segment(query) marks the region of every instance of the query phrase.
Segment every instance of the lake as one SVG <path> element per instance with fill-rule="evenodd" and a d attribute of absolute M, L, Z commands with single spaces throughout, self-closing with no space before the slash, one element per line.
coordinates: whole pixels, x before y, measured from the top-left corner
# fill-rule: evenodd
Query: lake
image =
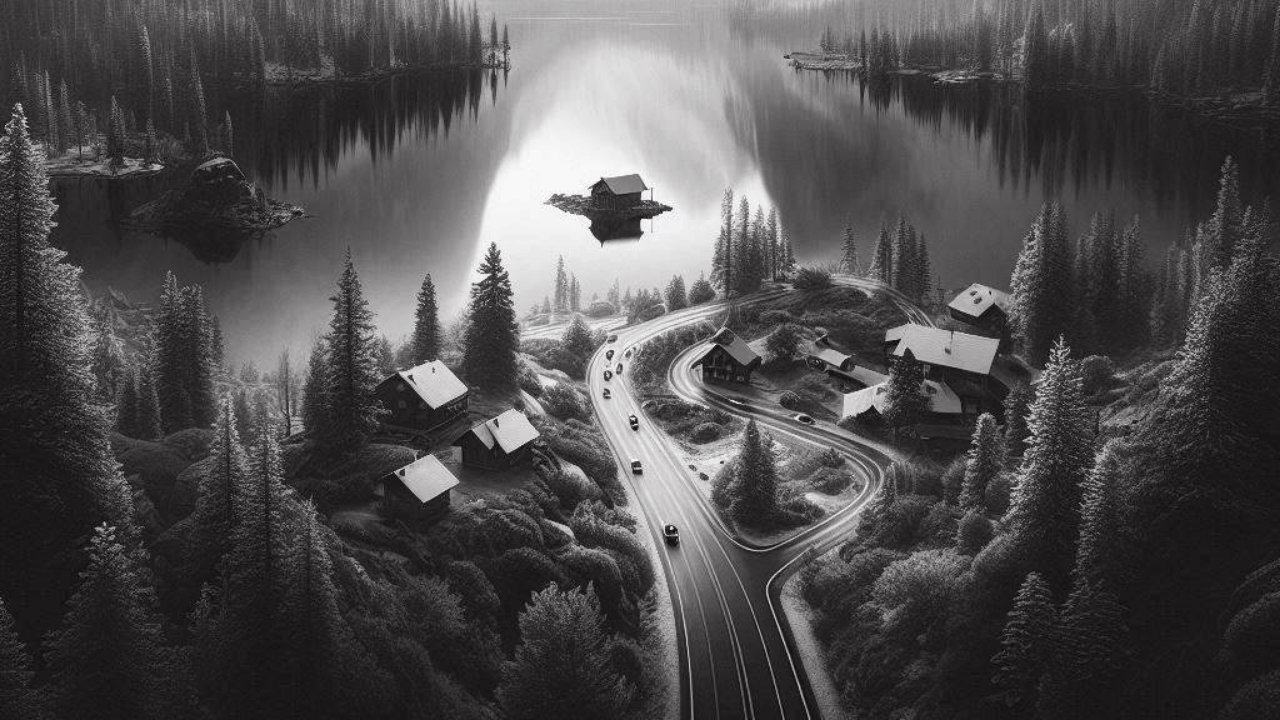
<path fill-rule="evenodd" d="M 833 262 L 845 224 L 854 226 L 866 259 L 881 219 L 906 214 L 929 239 L 934 271 L 947 289 L 978 281 L 1006 288 L 1015 253 L 1043 200 L 1061 199 L 1077 232 L 1095 211 L 1114 208 L 1119 222 L 1140 214 L 1151 257 L 1211 211 L 1218 167 L 1229 152 L 1240 160 L 1247 199 L 1280 191 L 1280 156 L 1275 141 L 1215 126 L 1135 97 L 1026 99 L 1004 87 L 935 85 L 927 78 L 907 78 L 874 88 L 842 74 L 797 73 L 782 58 L 783 52 L 812 46 L 818 29 L 772 29 L 767 19 L 747 20 L 714 7 L 675 2 L 511 2 L 495 5 L 509 25 L 514 48 L 511 72 L 395 77 L 372 87 L 209 95 L 211 112 L 230 110 L 235 125 L 236 159 L 272 196 L 304 206 L 312 216 L 244 247 L 229 262 L 206 263 L 180 243 L 118 231 L 117 219 L 160 189 L 151 180 L 124 187 L 87 180 L 63 182 L 55 189 L 63 207 L 54 241 L 86 270 L 85 281 L 94 290 L 110 285 L 139 300 L 154 301 L 166 270 L 206 287 L 209 309 L 221 319 L 229 357 L 269 367 L 284 346 L 300 358 L 328 322 L 330 295 L 349 247 L 381 331 L 397 341 L 411 329 L 415 295 L 425 272 L 434 274 L 446 323 L 459 313 L 483 248 L 497 241 L 512 278 L 521 312 L 550 293 L 558 254 L 579 277 L 585 301 L 619 280 L 624 287 L 662 287 L 677 272 L 690 282 L 708 267 L 725 187 L 779 210 L 801 262 Z M 601 176 L 638 172 L 673 211 L 645 224 L 643 239 L 601 244 L 588 232 L 586 219 L 544 205 L 551 193 L 579 193 Z"/>

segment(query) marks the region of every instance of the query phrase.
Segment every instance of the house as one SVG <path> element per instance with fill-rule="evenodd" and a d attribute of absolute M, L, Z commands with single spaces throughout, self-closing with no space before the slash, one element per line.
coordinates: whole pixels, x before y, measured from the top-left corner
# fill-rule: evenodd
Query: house
<path fill-rule="evenodd" d="M 810 367 L 817 370 L 850 372 L 855 366 L 855 360 L 853 356 L 841 352 L 829 346 L 820 345 L 815 343 L 806 358 Z"/>
<path fill-rule="evenodd" d="M 842 417 L 853 417 L 864 421 L 881 418 L 885 411 L 889 385 L 887 381 L 844 395 Z M 929 398 L 929 414 L 936 420 L 953 419 L 963 415 L 963 405 L 961 399 L 946 383 L 929 380 L 925 380 L 922 388 Z"/>
<path fill-rule="evenodd" d="M 691 367 L 702 367 L 702 378 L 749 383 L 752 372 L 762 364 L 762 358 L 739 337 L 728 328 L 723 328 L 704 345 Z"/>
<path fill-rule="evenodd" d="M 376 395 L 389 413 L 383 418 L 385 424 L 418 430 L 430 430 L 452 422 L 466 413 L 469 389 L 438 359 L 404 371 L 399 371 L 382 381 L 376 389 Z"/>
<path fill-rule="evenodd" d="M 419 524 L 433 520 L 449 510 L 452 488 L 460 483 L 435 455 L 426 455 L 412 463 L 389 474 L 381 479 L 375 493 L 382 498 L 382 511 L 385 516 L 411 524 Z"/>
<path fill-rule="evenodd" d="M 999 349 L 1000 340 L 938 328 L 909 323 L 886 331 L 885 344 L 886 364 L 890 364 L 895 357 L 903 357 L 908 351 L 923 365 L 926 379 L 947 384 L 962 401 L 964 414 L 972 415 L 984 412 L 1001 412 L 1000 401 L 1008 391 L 1005 386 L 992 378 L 992 367 Z"/>
<path fill-rule="evenodd" d="M 592 206 L 596 208 L 621 209 L 630 209 L 641 202 L 641 193 L 649 188 L 637 173 L 615 177 L 603 177 L 598 181 L 590 186 Z"/>
<path fill-rule="evenodd" d="M 475 425 L 453 442 L 453 446 L 461 448 L 462 463 L 492 469 L 509 469 L 530 459 L 533 444 L 541 436 L 522 412 L 511 408 L 498 416 Z"/>
<path fill-rule="evenodd" d="M 948 306 L 950 316 L 956 320 L 1003 337 L 1008 334 L 1008 317 L 1011 305 L 1010 294 L 982 284 L 974 283 L 954 298 Z"/>

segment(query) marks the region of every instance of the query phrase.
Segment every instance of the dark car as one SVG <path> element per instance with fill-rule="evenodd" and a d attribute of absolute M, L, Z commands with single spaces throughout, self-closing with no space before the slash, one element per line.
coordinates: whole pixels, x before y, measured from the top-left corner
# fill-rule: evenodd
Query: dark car
<path fill-rule="evenodd" d="M 632 472 L 637 475 L 642 474 L 643 470 L 641 462 L 639 459 L 632 459 L 630 465 Z"/>
<path fill-rule="evenodd" d="M 604 388 L 602 394 L 603 398 L 606 399 L 610 399 L 611 397 L 611 392 L 609 388 Z"/>
<path fill-rule="evenodd" d="M 612 360 L 613 357 L 615 353 L 614 349 L 610 349 L 606 351 L 606 355 L 605 355 L 607 360 Z"/>
<path fill-rule="evenodd" d="M 679 532 L 675 525 L 667 524 L 663 529 L 663 535 L 667 544 L 674 546 L 679 544 Z"/>
<path fill-rule="evenodd" d="M 620 362 L 616 367 L 616 374 L 621 375 L 623 371 L 623 366 Z"/>
<path fill-rule="evenodd" d="M 798 422 L 807 425 L 814 425 L 815 421 L 812 417 L 806 414 L 798 414 L 793 417 Z"/>
<path fill-rule="evenodd" d="M 628 417 L 630 427 L 634 430 L 638 430 L 639 426 L 639 422 L 637 416 L 633 414 Z"/>
<path fill-rule="evenodd" d="M 611 343 L 615 342 L 618 338 L 617 334 L 610 334 L 607 338 L 606 342 Z"/>
<path fill-rule="evenodd" d="M 625 359 L 626 358 L 630 358 L 632 354 L 632 350 L 628 349 L 624 354 Z"/>
<path fill-rule="evenodd" d="M 607 381 L 611 380 L 614 374 L 609 370 L 606 369 L 603 373 L 604 380 Z"/>

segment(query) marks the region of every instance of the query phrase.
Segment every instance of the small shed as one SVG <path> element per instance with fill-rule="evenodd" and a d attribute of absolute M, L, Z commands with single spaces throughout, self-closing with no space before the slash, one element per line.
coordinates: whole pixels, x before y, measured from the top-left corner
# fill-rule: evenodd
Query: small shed
<path fill-rule="evenodd" d="M 412 463 L 389 474 L 381 479 L 378 490 L 382 498 L 382 511 L 385 516 L 412 524 L 419 524 L 431 521 L 448 511 L 450 504 L 451 490 L 460 483 L 435 455 L 426 455 Z"/>
<path fill-rule="evenodd" d="M 453 446 L 461 448 L 462 463 L 469 465 L 492 469 L 507 469 L 530 460 L 533 444 L 541 435 L 522 412 L 512 408 L 496 417 L 475 425 L 454 441 Z"/>
<path fill-rule="evenodd" d="M 762 358 L 744 341 L 728 328 L 723 328 L 706 343 L 692 366 L 701 368 L 703 378 L 744 383 L 749 383 L 752 372 L 762 364 Z"/>
<path fill-rule="evenodd" d="M 603 177 L 590 186 L 593 206 L 614 209 L 621 209 L 630 208 L 640 203 L 642 199 L 641 194 L 649 188 L 638 174 L 630 174 L 621 176 Z"/>
<path fill-rule="evenodd" d="M 974 283 L 954 298 L 948 305 L 948 312 L 953 319 L 984 330 L 1004 336 L 1008 331 L 1008 316 L 1011 304 L 1011 299 L 1008 293 L 979 283 Z"/>
<path fill-rule="evenodd" d="M 383 421 L 387 424 L 419 430 L 430 430 L 454 421 L 466 413 L 468 398 L 468 388 L 446 365 L 437 359 L 407 370 L 399 371 L 382 381 L 377 387 L 376 394 L 388 412 Z"/>

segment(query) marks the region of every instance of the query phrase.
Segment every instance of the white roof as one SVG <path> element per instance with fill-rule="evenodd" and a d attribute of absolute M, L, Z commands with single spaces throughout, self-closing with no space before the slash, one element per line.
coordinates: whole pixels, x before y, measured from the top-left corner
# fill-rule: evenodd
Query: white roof
<path fill-rule="evenodd" d="M 959 312 L 976 318 L 980 317 L 990 308 L 994 306 L 1005 312 L 1009 311 L 1010 297 L 1006 292 L 978 283 L 974 283 L 950 302 L 948 307 Z"/>
<path fill-rule="evenodd" d="M 491 450 L 495 443 L 505 452 L 509 454 L 538 438 L 540 434 L 523 413 L 513 408 L 496 417 L 478 424 L 470 430 Z"/>
<path fill-rule="evenodd" d="M 810 356 L 835 367 L 839 367 L 852 357 L 829 347 L 815 346 L 811 352 Z"/>
<path fill-rule="evenodd" d="M 885 343 L 897 343 L 891 353 L 901 358 L 908 349 L 921 363 L 958 369 L 982 375 L 988 375 L 999 348 L 1000 340 L 921 325 L 908 323 L 886 331 Z"/>
<path fill-rule="evenodd" d="M 467 393 L 467 386 L 455 376 L 453 372 L 438 359 L 397 373 L 419 396 L 430 408 L 437 409 L 453 402 Z"/>
<path fill-rule="evenodd" d="M 873 408 L 882 415 L 885 410 L 888 387 L 888 381 L 844 395 L 842 417 L 858 417 Z M 923 383 L 923 390 L 928 394 L 930 401 L 929 411 L 936 414 L 960 414 L 962 410 L 961 400 L 947 384 L 926 379 Z"/>
<path fill-rule="evenodd" d="M 428 454 L 393 473 L 415 496 L 420 501 L 425 503 L 447 492 L 459 484 L 458 480 L 443 464 L 436 456 Z"/>

